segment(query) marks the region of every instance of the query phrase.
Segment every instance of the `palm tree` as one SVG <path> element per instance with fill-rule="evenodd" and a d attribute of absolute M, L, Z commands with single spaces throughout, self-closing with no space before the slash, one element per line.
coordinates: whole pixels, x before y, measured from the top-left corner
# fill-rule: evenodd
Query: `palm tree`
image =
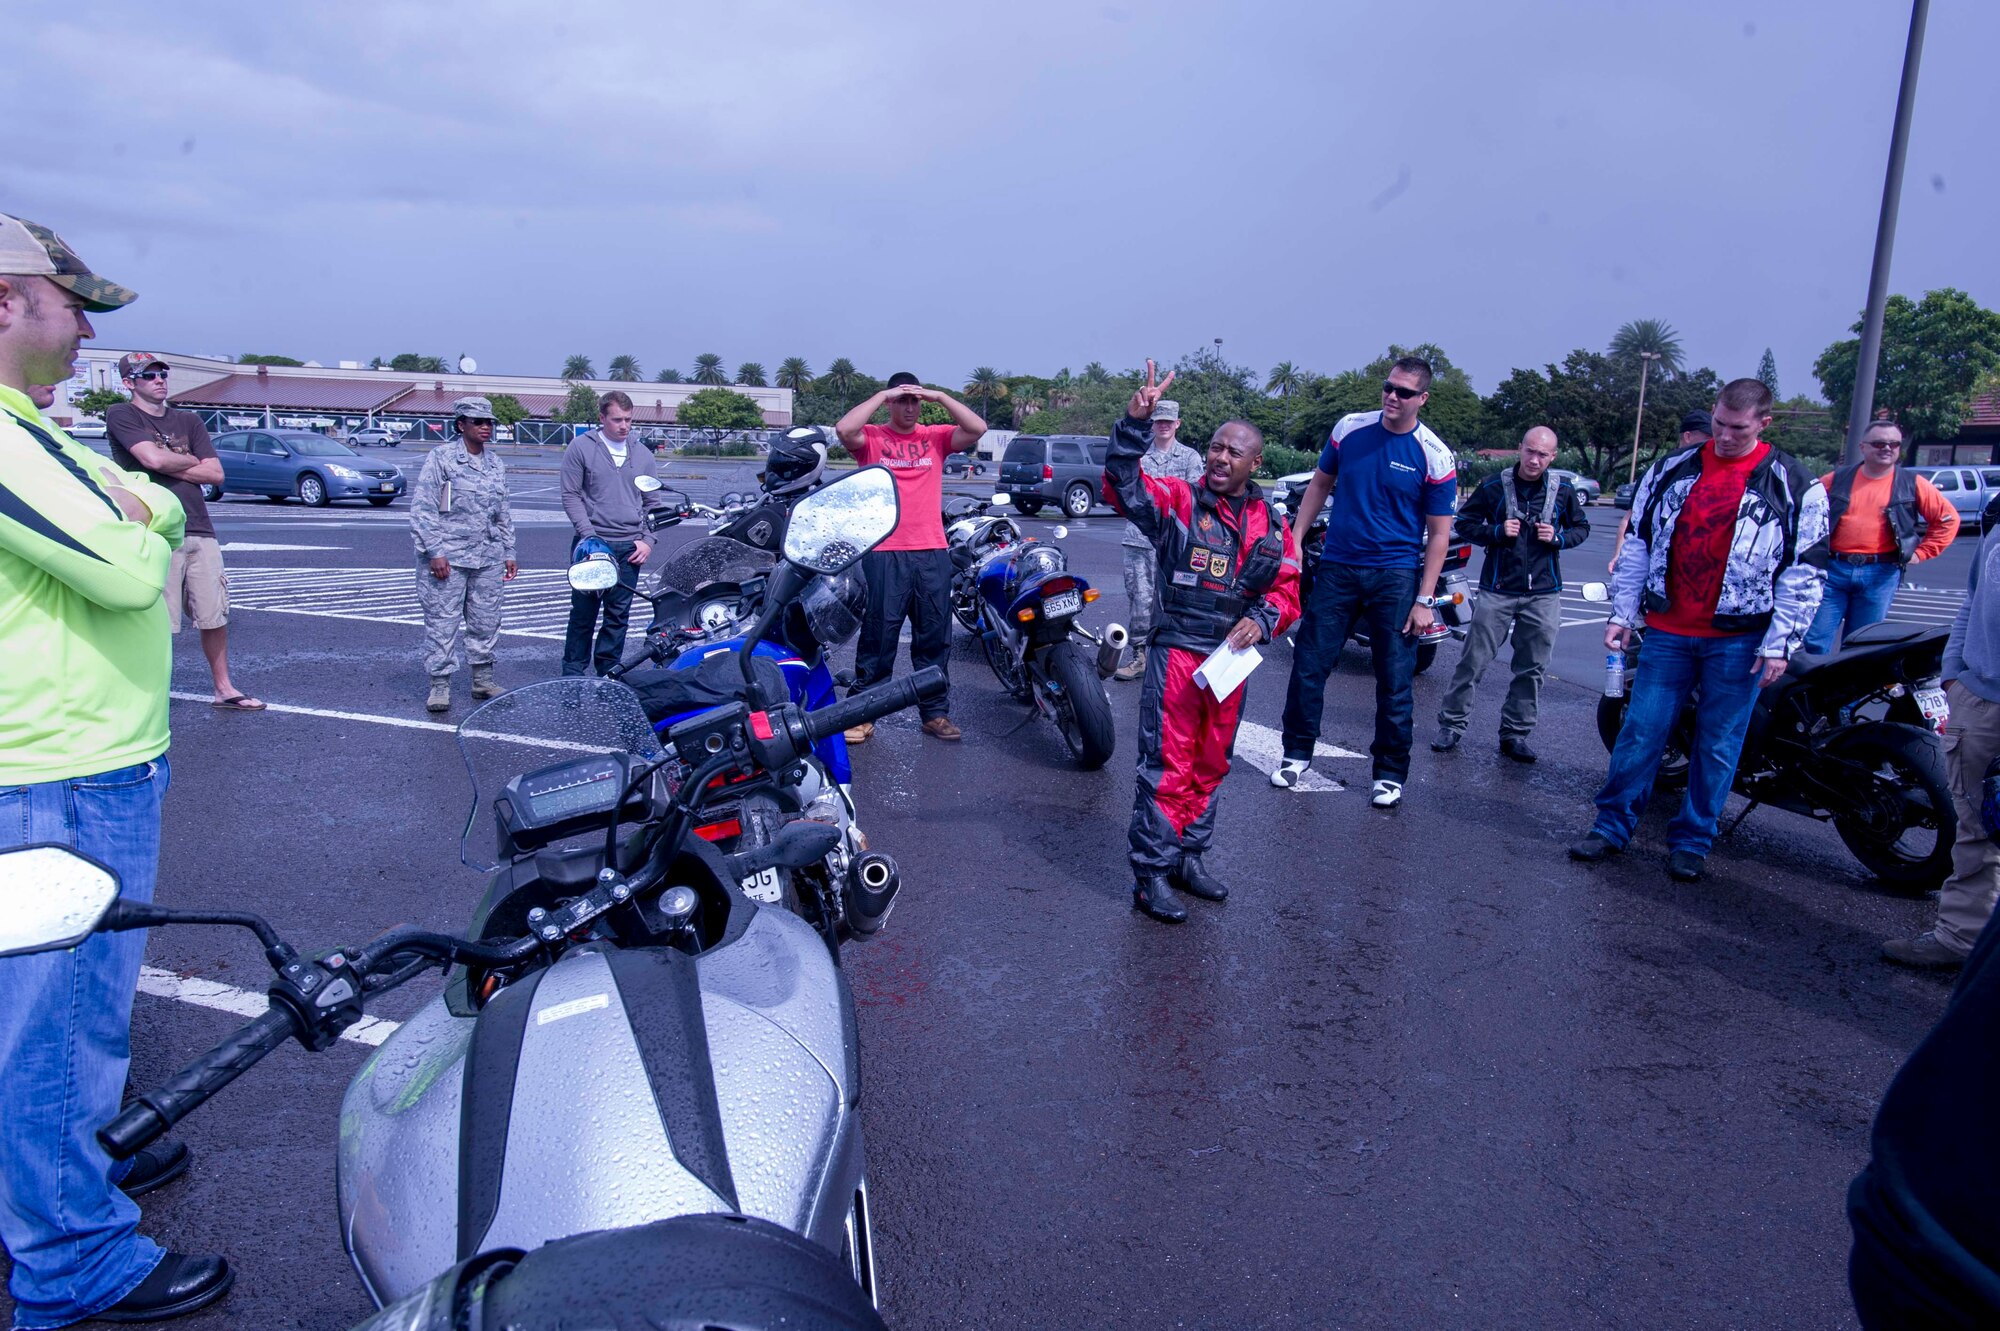
<path fill-rule="evenodd" d="M 776 379 L 777 386 L 801 394 L 809 388 L 812 382 L 812 375 L 808 364 L 803 358 L 795 356 L 786 358 L 781 362 Z"/>
<path fill-rule="evenodd" d="M 696 357 L 691 382 L 707 386 L 725 385 L 728 381 L 723 368 L 723 358 L 714 353 L 703 353 Z"/>
<path fill-rule="evenodd" d="M 1274 366 L 1264 387 L 1264 393 L 1288 398 L 1301 387 L 1304 376 L 1289 360 Z"/>
<path fill-rule="evenodd" d="M 1092 384 L 1101 384 L 1109 382 L 1111 376 L 1104 366 L 1099 362 L 1093 361 L 1085 365 L 1079 377 L 1082 382 Z"/>
<path fill-rule="evenodd" d="M 1049 381 L 1048 408 L 1056 410 L 1074 404 L 1077 395 L 1074 391 L 1075 381 L 1069 369 L 1065 366 Z"/>
<path fill-rule="evenodd" d="M 849 394 L 859 373 L 849 358 L 841 357 L 831 363 L 824 378 L 828 385 L 838 394 L 844 396 Z"/>
<path fill-rule="evenodd" d="M 737 368 L 735 383 L 740 386 L 768 387 L 765 370 L 762 364 L 757 362 L 743 362 Z"/>
<path fill-rule="evenodd" d="M 681 374 L 677 369 L 669 368 L 664 368 L 655 375 L 654 381 L 658 383 L 675 384 L 683 382 Z"/>
<path fill-rule="evenodd" d="M 1619 328 L 1610 345 L 1608 353 L 1612 359 L 1624 362 L 1637 361 L 1642 355 L 1658 357 L 1657 364 L 1663 375 L 1671 376 L 1684 370 L 1684 353 L 1676 330 L 1661 320 L 1641 319 L 1628 322 Z"/>
<path fill-rule="evenodd" d="M 589 357 L 581 354 L 572 354 L 565 359 L 561 377 L 567 380 L 588 380 L 596 377 L 593 365 Z"/>
<path fill-rule="evenodd" d="M 965 395 L 975 397 L 981 402 L 981 415 L 988 415 L 992 401 L 1006 398 L 1009 394 L 1009 386 L 999 372 L 988 366 L 975 367 L 963 390 Z"/>
<path fill-rule="evenodd" d="M 626 382 L 639 382 L 644 376 L 637 358 L 626 353 L 614 357 L 610 362 L 608 376 L 611 381 Z"/>

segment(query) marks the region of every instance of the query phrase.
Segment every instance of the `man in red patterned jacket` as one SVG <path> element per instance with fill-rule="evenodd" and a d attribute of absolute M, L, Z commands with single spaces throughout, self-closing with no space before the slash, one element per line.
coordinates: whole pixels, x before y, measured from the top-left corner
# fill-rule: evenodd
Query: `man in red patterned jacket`
<path fill-rule="evenodd" d="M 1208 442 L 1202 484 L 1144 474 L 1139 461 L 1150 446 L 1151 412 L 1175 376 L 1158 383 L 1150 360 L 1145 384 L 1132 395 L 1126 418 L 1115 425 L 1105 468 L 1104 495 L 1152 544 L 1157 553 L 1160 612 L 1148 650 L 1140 710 L 1138 785 L 1129 832 L 1136 908 L 1162 922 L 1183 922 L 1187 912 L 1173 888 L 1219 902 L 1228 892 L 1201 864 L 1212 838 L 1218 786 L 1228 771 L 1246 685 L 1241 684 L 1223 700 L 1193 680 L 1196 669 L 1225 641 L 1238 650 L 1274 639 L 1298 618 L 1298 561 L 1286 524 L 1250 478 L 1263 458 L 1263 435 L 1246 421 L 1225 422 Z"/>

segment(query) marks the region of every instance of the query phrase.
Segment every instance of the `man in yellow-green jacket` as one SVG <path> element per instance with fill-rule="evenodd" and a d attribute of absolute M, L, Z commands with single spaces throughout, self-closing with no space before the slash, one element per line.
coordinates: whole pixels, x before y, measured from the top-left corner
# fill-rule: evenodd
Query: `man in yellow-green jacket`
<path fill-rule="evenodd" d="M 92 273 L 51 230 L 0 214 L 0 663 L 0 849 L 46 842 L 66 843 L 119 873 L 125 898 L 150 901 L 155 886 L 167 761 L 171 645 L 162 590 L 185 517 L 172 493 L 140 475 L 122 471 L 51 426 L 28 395 L 30 388 L 67 379 L 80 339 L 94 336 L 87 314 L 117 310 L 136 296 Z M 0 958 L 0 1234 L 14 1262 L 10 1282 L 17 1328 L 53 1328 L 100 1315 L 119 1321 L 147 1321 L 191 1311 L 226 1293 L 233 1276 L 223 1259 L 166 1252 L 136 1232 L 139 1213 L 130 1196 L 160 1185 L 186 1169 L 185 1147 L 157 1144 L 128 1165 L 114 1166 L 93 1136 L 118 1111 L 129 1058 L 129 1025 L 145 935 L 138 931 L 96 935 L 70 951 Z"/>

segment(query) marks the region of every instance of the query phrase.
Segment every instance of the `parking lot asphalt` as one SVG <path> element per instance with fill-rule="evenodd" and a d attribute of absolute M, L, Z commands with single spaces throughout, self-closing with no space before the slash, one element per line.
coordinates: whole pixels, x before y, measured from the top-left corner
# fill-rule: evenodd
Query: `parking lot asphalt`
<path fill-rule="evenodd" d="M 1121 749 L 1103 772 L 1074 771 L 1052 728 L 1005 699 L 971 643 L 954 647 L 952 710 L 967 742 L 940 745 L 897 715 L 854 757 L 861 826 L 902 864 L 905 889 L 887 931 L 845 952 L 860 1012 L 866 1126 L 886 1316 L 893 1327 L 1836 1327 L 1854 1324 L 1845 1293 L 1844 1187 L 1865 1158 L 1867 1123 L 1890 1076 L 1942 1008 L 1950 982 L 1878 963 L 1879 940 L 1924 928 L 1932 906 L 1875 889 L 1827 828 L 1763 810 L 1717 847 L 1706 881 L 1675 886 L 1661 872 L 1664 803 L 1650 813 L 1630 854 L 1596 868 L 1565 860 L 1605 766 L 1591 718 L 1602 655 L 1594 626 L 1566 629 L 1529 769 L 1503 763 L 1484 741 L 1440 757 L 1423 746 L 1457 646 L 1417 683 L 1418 746 L 1404 807 L 1387 815 L 1367 808 L 1365 757 L 1322 757 L 1323 792 L 1273 790 L 1243 745 L 1223 792 L 1213 866 L 1234 894 L 1172 930 L 1132 912 L 1124 857 L 1138 686 L 1111 685 Z M 168 905 L 261 909 L 300 947 L 351 943 L 398 923 L 460 928 L 482 885 L 456 858 L 470 792 L 451 739 L 424 711 L 405 509 L 356 512 L 231 500 L 216 507 L 238 600 L 230 644 L 238 684 L 288 711 L 226 715 L 203 704 L 207 676 L 191 634 L 177 641 L 174 748 L 159 899 Z M 242 1272 L 232 1296 L 186 1328 L 347 1328 L 370 1310 L 340 1246 L 331 1188 L 339 1096 L 369 1048 L 346 1041 L 323 1055 L 283 1049 L 181 1126 L 198 1159 L 188 1178 L 144 1200 L 145 1230 L 174 1248 L 225 1252 Z M 135 1010 L 133 1084 L 151 1086 L 242 1019 L 147 993 Z M 260 990 L 266 975 L 253 940 L 233 930 L 155 929 L 146 962 L 160 972 Z M 516 584 L 498 670 L 508 687 L 553 675 L 560 650 L 537 616 L 563 594 L 547 577 Z M 1374 693 L 1363 653 L 1350 649 L 1327 689 L 1325 741 L 1343 754 L 1367 749 Z M 1090 622 L 1124 616 L 1116 520 L 1101 513 L 1068 526 L 1071 563 L 1106 591 Z M 560 570 L 568 533 L 526 475 L 516 487 L 524 568 Z M 1291 653 L 1279 643 L 1247 687 L 1250 725 L 1275 730 Z M 1494 720 L 1506 680 L 1496 671 L 1482 684 L 1473 735 Z M 379 1015 L 402 1018 L 436 990 L 427 980 L 394 995 Z M 739 488 L 713 467 L 688 487 Z"/>

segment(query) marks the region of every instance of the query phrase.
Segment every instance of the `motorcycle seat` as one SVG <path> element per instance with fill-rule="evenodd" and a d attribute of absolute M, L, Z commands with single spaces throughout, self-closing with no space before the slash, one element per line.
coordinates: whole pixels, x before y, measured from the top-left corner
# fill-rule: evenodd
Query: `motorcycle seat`
<path fill-rule="evenodd" d="M 1790 671 L 1794 676 L 1825 668 L 1831 664 L 1899 656 L 1927 639 L 1934 638 L 1940 654 L 1948 631 L 1935 627 L 1882 622 L 1864 627 L 1847 636 L 1841 647 L 1830 653 L 1814 654 L 1801 651 L 1792 655 Z"/>

